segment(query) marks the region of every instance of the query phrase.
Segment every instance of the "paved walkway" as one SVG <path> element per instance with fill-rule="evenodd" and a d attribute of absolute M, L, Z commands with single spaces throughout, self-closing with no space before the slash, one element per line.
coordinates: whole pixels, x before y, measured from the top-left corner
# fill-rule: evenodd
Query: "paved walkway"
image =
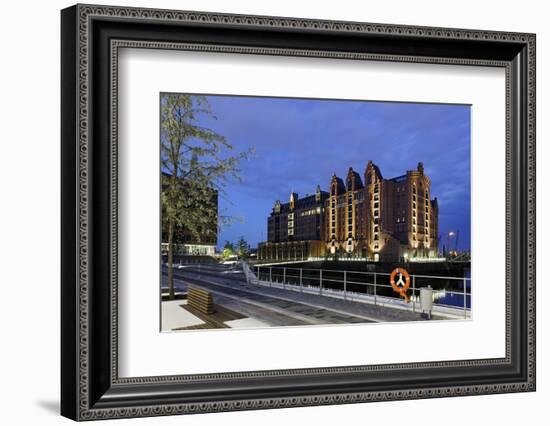
<path fill-rule="evenodd" d="M 281 321 L 281 318 L 273 318 L 273 313 L 286 314 L 296 321 L 292 324 L 283 323 L 278 325 L 296 325 L 318 323 L 331 324 L 344 323 L 377 322 L 416 321 L 422 320 L 419 313 L 363 303 L 282 289 L 278 288 L 272 288 L 247 284 L 243 274 L 236 273 L 228 274 L 219 268 L 204 268 L 200 272 L 191 267 L 181 270 L 175 270 L 175 276 L 178 280 L 178 288 L 182 288 L 187 283 L 198 285 L 217 294 L 216 303 L 220 303 L 220 297 L 234 300 L 230 309 L 238 311 L 247 306 L 248 311 L 244 315 L 257 317 L 263 321 L 262 315 L 270 323 Z M 257 311 L 250 312 L 250 304 L 256 304 Z"/>
<path fill-rule="evenodd" d="M 204 321 L 182 308 L 182 305 L 186 304 L 187 302 L 183 300 L 174 300 L 172 301 L 165 301 L 161 302 L 162 311 L 161 314 L 161 331 L 171 331 L 176 328 L 183 327 L 189 327 L 204 324 Z"/>

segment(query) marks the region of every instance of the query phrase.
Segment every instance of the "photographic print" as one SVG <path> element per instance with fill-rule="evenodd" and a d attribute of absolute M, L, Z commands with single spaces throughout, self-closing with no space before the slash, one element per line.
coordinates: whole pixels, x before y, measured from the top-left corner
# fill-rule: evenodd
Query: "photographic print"
<path fill-rule="evenodd" d="M 471 247 L 471 126 L 470 105 L 359 100 L 317 99 L 181 93 L 160 93 L 160 163 L 161 188 L 160 263 L 161 332 L 214 329 L 253 328 L 404 322 L 471 320 L 472 316 Z"/>

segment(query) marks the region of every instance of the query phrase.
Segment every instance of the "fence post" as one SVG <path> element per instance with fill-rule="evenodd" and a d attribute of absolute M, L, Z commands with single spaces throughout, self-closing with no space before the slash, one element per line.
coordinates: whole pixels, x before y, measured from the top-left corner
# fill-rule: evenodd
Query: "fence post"
<path fill-rule="evenodd" d="M 464 278 L 463 283 L 463 297 L 464 313 L 464 317 L 466 320 L 467 316 L 467 306 L 466 299 L 467 301 L 466 292 L 466 278 Z"/>
<path fill-rule="evenodd" d="M 286 267 L 283 267 L 283 289 L 287 288 L 285 287 L 286 275 Z"/>
<path fill-rule="evenodd" d="M 272 267 L 269 267 L 269 276 L 270 288 L 272 285 Z"/>
<path fill-rule="evenodd" d="M 319 291 L 320 295 L 322 295 L 322 269 L 320 269 L 320 277 L 319 288 L 320 286 Z"/>
<path fill-rule="evenodd" d="M 303 291 L 302 272 L 303 272 L 302 268 L 300 268 L 299 279 L 300 289 L 301 293 Z"/>
<path fill-rule="evenodd" d="M 261 285 L 261 270 L 260 266 L 257 266 L 257 281 L 258 285 Z"/>
<path fill-rule="evenodd" d="M 415 312 L 415 275 L 413 275 L 412 278 L 412 299 L 413 303 L 412 307 L 412 311 Z"/>
<path fill-rule="evenodd" d="M 375 271 L 374 276 L 374 305 L 378 304 L 377 303 L 377 274 Z"/>
<path fill-rule="evenodd" d="M 344 271 L 344 299 L 347 299 L 347 271 Z"/>

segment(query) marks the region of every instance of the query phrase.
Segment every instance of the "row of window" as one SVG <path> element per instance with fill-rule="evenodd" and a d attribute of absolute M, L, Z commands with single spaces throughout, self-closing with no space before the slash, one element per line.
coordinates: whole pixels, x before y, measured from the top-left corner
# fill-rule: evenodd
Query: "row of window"
<path fill-rule="evenodd" d="M 312 209 L 305 211 L 300 212 L 300 215 L 301 217 L 313 215 L 322 213 L 321 212 L 321 207 L 317 207 L 316 209 Z"/>

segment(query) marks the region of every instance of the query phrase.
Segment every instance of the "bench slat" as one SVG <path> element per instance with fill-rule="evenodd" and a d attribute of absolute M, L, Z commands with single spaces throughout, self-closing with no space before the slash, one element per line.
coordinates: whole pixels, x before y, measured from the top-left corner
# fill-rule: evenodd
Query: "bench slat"
<path fill-rule="evenodd" d="M 210 314 L 214 313 L 213 299 L 212 294 L 205 290 L 198 288 L 188 287 L 188 304 L 202 313 L 206 314 Z"/>

